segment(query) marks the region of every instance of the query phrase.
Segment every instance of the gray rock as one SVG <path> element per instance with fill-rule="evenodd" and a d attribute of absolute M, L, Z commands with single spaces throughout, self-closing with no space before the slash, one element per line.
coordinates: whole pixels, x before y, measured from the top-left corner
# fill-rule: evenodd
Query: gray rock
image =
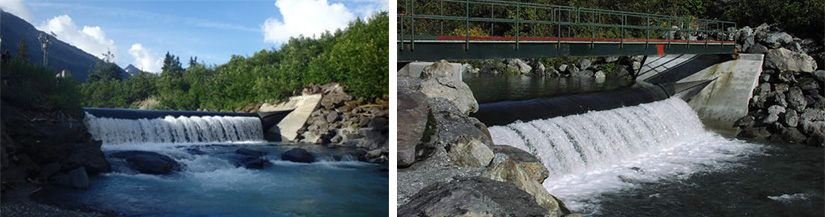
<path fill-rule="evenodd" d="M 76 188 L 89 188 L 90 184 L 89 178 L 84 167 L 79 167 L 64 173 L 55 175 L 51 178 L 51 182 L 58 185 Z"/>
<path fill-rule="evenodd" d="M 788 83 L 795 82 L 796 80 L 793 72 L 787 71 L 782 71 L 778 73 L 778 79 L 782 82 Z"/>
<path fill-rule="evenodd" d="M 814 76 L 814 77 L 821 82 L 825 82 L 825 70 L 818 70 L 812 73 Z"/>
<path fill-rule="evenodd" d="M 817 67 L 816 63 L 812 57 L 806 54 L 794 52 L 784 48 L 775 49 L 769 50 L 765 58 L 764 67 L 769 68 L 776 69 L 781 71 L 802 72 L 806 72 L 810 73 L 814 71 Z"/>
<path fill-rule="evenodd" d="M 772 124 L 778 121 L 779 117 L 777 114 L 771 113 L 764 119 L 763 118 L 763 123 L 766 124 Z"/>
<path fill-rule="evenodd" d="M 789 90 L 789 85 L 784 83 L 778 83 L 774 84 L 774 91 L 781 92 L 783 93 Z"/>
<path fill-rule="evenodd" d="M 771 90 L 771 84 L 769 83 L 760 83 L 754 90 L 754 94 L 760 96 L 766 96 Z"/>
<path fill-rule="evenodd" d="M 594 72 L 590 70 L 585 70 L 579 71 L 575 70 L 574 72 L 571 72 L 571 76 L 574 77 L 592 77 L 594 76 Z"/>
<path fill-rule="evenodd" d="M 545 76 L 546 74 L 547 68 L 539 61 L 534 61 L 533 66 L 533 74 L 541 76 Z"/>
<path fill-rule="evenodd" d="M 478 111 L 478 104 L 474 97 L 472 92 L 468 86 L 461 81 L 456 81 L 454 75 L 449 75 L 450 71 L 450 66 L 448 62 L 442 60 L 433 64 L 433 65 L 426 67 L 422 75 L 421 90 L 419 90 L 430 98 L 438 97 L 446 99 L 457 108 L 461 113 L 466 114 L 472 113 Z"/>
<path fill-rule="evenodd" d="M 559 71 L 552 67 L 550 67 L 545 69 L 544 74 L 546 76 L 550 76 L 559 77 L 560 75 Z"/>
<path fill-rule="evenodd" d="M 598 79 L 605 79 L 606 77 L 606 76 L 604 72 L 600 70 L 601 71 L 598 71 L 592 76 L 597 79 L 598 82 Z"/>
<path fill-rule="evenodd" d="M 795 88 L 791 88 L 786 94 L 786 97 L 789 107 L 798 111 L 802 111 L 806 108 L 807 104 L 805 100 L 805 98 L 802 92 L 798 87 L 793 87 Z"/>
<path fill-rule="evenodd" d="M 486 126 L 477 119 L 470 117 L 465 114 L 460 112 L 445 99 L 441 98 L 429 98 L 430 111 L 432 112 L 436 124 L 435 127 L 435 141 L 446 146 L 446 144 L 453 144 L 463 137 L 467 137 L 464 139 L 476 139 L 484 144 L 490 145 L 493 144 Z"/>
<path fill-rule="evenodd" d="M 764 54 L 766 54 L 769 50 L 768 48 L 761 44 L 757 43 L 753 45 L 747 50 L 747 53 Z"/>
<path fill-rule="evenodd" d="M 507 59 L 506 61 L 505 59 L 506 66 L 508 70 L 517 72 L 523 74 L 528 74 L 532 71 L 532 67 L 531 67 L 521 59 Z"/>
<path fill-rule="evenodd" d="M 808 138 L 797 129 L 795 128 L 784 128 L 781 132 L 782 138 L 784 142 L 796 144 L 797 143 L 802 143 L 806 141 L 807 139 Z"/>
<path fill-rule="evenodd" d="M 303 163 L 311 163 L 316 161 L 316 158 L 310 153 L 304 149 L 300 148 L 293 148 L 282 154 L 281 157 L 282 160 Z"/>
<path fill-rule="evenodd" d="M 775 33 L 769 33 L 761 42 L 766 45 L 770 48 L 778 48 L 782 46 L 783 45 L 793 42 L 793 37 L 788 34 L 784 32 L 779 32 Z"/>
<path fill-rule="evenodd" d="M 476 167 L 486 167 L 494 157 L 492 150 L 476 138 L 460 137 L 455 143 L 447 143 L 445 147 L 447 151 L 447 155 L 457 166 Z"/>
<path fill-rule="evenodd" d="M 547 177 L 549 173 L 540 160 L 531 154 L 516 148 L 508 146 L 494 146 L 496 156 L 488 170 L 484 172 L 484 176 L 493 180 L 507 182 L 515 184 L 519 189 L 523 190 L 534 197 L 537 203 L 552 213 L 560 214 L 559 207 L 559 202 L 551 195 L 547 191 L 541 184 Z"/>
<path fill-rule="evenodd" d="M 817 90 L 819 89 L 819 85 L 817 81 L 809 77 L 801 79 L 800 79 L 797 84 L 797 86 L 801 89 L 806 91 Z"/>
<path fill-rule="evenodd" d="M 481 177 L 471 177 L 467 178 L 459 177 L 448 183 L 438 183 L 424 188 L 411 198 L 410 202 L 399 207 L 398 212 L 399 216 L 493 216 L 550 216 L 547 210 L 538 205 L 531 195 L 519 189 L 512 183 L 501 182 Z"/>
<path fill-rule="evenodd" d="M 579 69 L 575 66 L 569 66 L 567 70 L 567 71 L 569 75 L 573 76 L 578 73 L 579 73 L 580 69 Z"/>
<path fill-rule="evenodd" d="M 578 62 L 578 67 L 581 69 L 588 69 L 591 65 L 592 63 L 590 59 L 583 59 L 579 61 Z"/>
<path fill-rule="evenodd" d="M 800 120 L 815 121 L 825 121 L 825 110 L 808 108 L 804 110 L 800 116 Z"/>
<path fill-rule="evenodd" d="M 567 71 L 569 67 L 567 64 L 562 64 L 558 66 L 558 70 L 563 73 L 567 73 L 569 71 Z"/>
<path fill-rule="evenodd" d="M 748 115 L 741 118 L 734 122 L 733 127 L 743 128 L 746 127 L 751 126 L 755 124 L 755 118 L 752 116 Z"/>
<path fill-rule="evenodd" d="M 326 115 L 325 120 L 329 123 L 335 122 L 338 118 L 339 116 L 337 112 L 331 112 Z"/>
<path fill-rule="evenodd" d="M 785 126 L 792 127 L 797 127 L 799 119 L 799 117 L 796 111 L 794 110 L 790 110 L 786 112 L 783 117 L 783 121 L 782 121 Z"/>
<path fill-rule="evenodd" d="M 772 134 L 765 128 L 767 127 L 755 127 L 751 126 L 743 129 L 737 134 L 737 137 L 742 138 L 758 138 L 763 139 L 768 137 Z"/>
<path fill-rule="evenodd" d="M 343 105 L 345 101 L 348 101 L 353 99 L 353 97 L 345 93 L 341 93 L 333 92 L 335 93 L 324 94 L 320 104 L 325 108 L 328 109 L 333 109 Z"/>
<path fill-rule="evenodd" d="M 165 155 L 146 151 L 122 151 L 110 155 L 110 157 L 124 159 L 128 164 L 130 168 L 140 173 L 153 174 L 166 174 L 180 170 L 180 165 L 173 159 Z"/>
<path fill-rule="evenodd" d="M 773 93 L 769 94 L 769 98 L 771 98 L 771 102 L 776 105 L 782 106 L 783 107 L 787 107 L 788 105 L 788 104 L 785 98 L 785 94 L 784 94 L 780 92 L 771 92 Z"/>
<path fill-rule="evenodd" d="M 619 60 L 619 56 L 607 56 L 609 57 L 604 57 L 603 60 L 605 63 L 611 63 L 615 62 Z"/>
<path fill-rule="evenodd" d="M 777 115 L 786 112 L 786 108 L 779 105 L 773 105 L 768 108 L 768 113 L 771 114 L 775 114 Z"/>

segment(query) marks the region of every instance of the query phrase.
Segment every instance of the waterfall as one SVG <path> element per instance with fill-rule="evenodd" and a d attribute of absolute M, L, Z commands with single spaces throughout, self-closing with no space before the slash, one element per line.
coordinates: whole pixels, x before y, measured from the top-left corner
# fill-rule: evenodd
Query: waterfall
<path fill-rule="evenodd" d="M 551 174 L 558 175 L 587 172 L 626 159 L 631 158 L 638 154 L 666 148 L 688 139 L 708 135 L 697 115 L 686 102 L 677 97 L 664 100 L 635 106 L 603 111 L 597 111 L 576 115 L 524 122 L 519 121 L 503 126 L 493 126 L 489 128 L 495 144 L 512 146 L 534 154 L 543 162 Z"/>
<path fill-rule="evenodd" d="M 259 118 L 251 117 L 207 116 L 176 117 L 169 116 L 153 119 L 121 119 L 96 117 L 86 112 L 85 124 L 94 139 L 99 140 L 108 145 L 128 143 L 186 143 L 209 142 L 252 141 L 258 141 L 263 140 L 263 130 Z"/>

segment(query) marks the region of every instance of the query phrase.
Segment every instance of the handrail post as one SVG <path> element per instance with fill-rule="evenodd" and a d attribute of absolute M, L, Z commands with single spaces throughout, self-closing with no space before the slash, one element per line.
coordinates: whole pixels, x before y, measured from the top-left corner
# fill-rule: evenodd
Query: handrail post
<path fill-rule="evenodd" d="M 591 45 L 590 46 L 592 50 L 595 46 L 594 44 L 595 38 L 595 26 L 592 22 L 595 21 L 595 12 L 593 11 L 591 11 Z"/>
<path fill-rule="evenodd" d="M 561 21 L 560 23 L 561 12 L 559 8 L 558 11 L 555 7 L 553 10 L 554 14 L 554 18 L 556 22 L 557 28 L 557 40 L 556 49 L 558 50 L 560 49 L 561 29 Z"/>
<path fill-rule="evenodd" d="M 470 30 L 469 23 L 469 0 L 465 0 L 465 22 L 466 28 L 465 47 L 465 51 L 468 51 L 469 49 Z"/>
<path fill-rule="evenodd" d="M 647 48 L 649 47 L 650 35 L 650 27 L 651 29 L 650 17 L 648 14 L 646 17 L 646 39 L 645 48 Z"/>
<path fill-rule="evenodd" d="M 516 21 L 516 44 L 515 49 L 517 50 L 519 49 L 519 45 L 520 27 L 520 13 L 521 3 L 516 3 L 517 7 L 516 12 L 517 12 Z"/>
<path fill-rule="evenodd" d="M 440 21 L 440 35 L 444 35 L 444 21 L 442 18 Z M 440 4 L 440 12 L 441 16 L 444 16 L 443 4 L 443 0 L 439 0 Z"/>
<path fill-rule="evenodd" d="M 408 7 L 408 0 L 405 0 L 404 3 L 404 9 L 405 15 L 403 15 L 400 17 L 401 23 L 401 33 L 400 38 L 401 44 L 400 48 L 402 52 L 404 49 L 404 36 L 405 32 L 404 25 L 404 17 L 407 13 L 406 14 Z"/>
<path fill-rule="evenodd" d="M 626 15 L 622 15 L 621 35 L 620 48 L 621 49 L 623 48 L 625 36 L 625 31 L 626 19 Z"/>
<path fill-rule="evenodd" d="M 410 8 L 412 17 L 411 24 L 411 40 L 410 44 L 411 46 L 410 50 L 413 51 L 415 50 L 415 21 L 414 0 L 411 0 Z"/>

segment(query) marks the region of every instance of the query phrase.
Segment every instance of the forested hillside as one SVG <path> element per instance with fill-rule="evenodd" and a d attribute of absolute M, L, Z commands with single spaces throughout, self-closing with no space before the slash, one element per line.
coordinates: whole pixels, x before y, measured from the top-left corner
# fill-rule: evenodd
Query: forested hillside
<path fill-rule="evenodd" d="M 186 69 L 177 55 L 166 53 L 161 74 L 143 73 L 128 80 L 121 80 L 110 76 L 82 85 L 81 89 L 84 96 L 84 107 L 114 107 L 121 108 L 138 107 L 138 103 L 147 99 L 159 100 L 158 109 L 187 110 L 203 109 L 212 111 L 231 110 L 253 103 L 277 101 L 292 96 L 293 92 L 309 84 L 318 84 L 337 82 L 345 85 L 349 93 L 355 96 L 371 99 L 376 97 L 387 98 L 389 61 L 388 44 L 389 19 L 387 12 L 381 12 L 365 20 L 358 19 L 350 23 L 346 29 L 325 33 L 316 38 L 301 37 L 293 38 L 279 48 L 261 50 L 250 56 L 233 56 L 229 62 L 219 65 L 207 65 L 198 62 L 196 58 L 190 57 Z"/>

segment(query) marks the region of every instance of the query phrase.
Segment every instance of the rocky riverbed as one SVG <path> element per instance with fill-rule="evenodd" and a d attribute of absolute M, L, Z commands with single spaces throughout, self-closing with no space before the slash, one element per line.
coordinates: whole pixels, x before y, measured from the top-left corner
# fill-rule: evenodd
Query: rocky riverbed
<path fill-rule="evenodd" d="M 742 129 L 737 137 L 748 139 L 764 139 L 772 142 L 783 143 L 805 144 L 813 146 L 825 146 L 825 71 L 816 69 L 823 64 L 824 46 L 809 39 L 799 39 L 768 25 L 764 24 L 755 28 L 745 27 L 736 31 L 737 37 L 737 48 L 748 53 L 765 54 L 763 69 L 757 88 L 753 90 L 753 96 L 750 100 L 748 115 L 739 119 L 734 126 Z"/>
<path fill-rule="evenodd" d="M 420 77 L 398 77 L 398 138 L 397 142 L 398 166 L 398 208 L 400 216 L 440 216 L 461 215 L 560 216 L 571 215 L 561 202 L 547 192 L 541 184 L 550 174 L 535 156 L 515 148 L 494 145 L 485 125 L 476 119 L 467 115 L 478 110 L 478 106 L 468 86 L 454 77 L 453 73 L 462 73 L 450 70 L 449 62 L 441 61 L 425 68 Z"/>

